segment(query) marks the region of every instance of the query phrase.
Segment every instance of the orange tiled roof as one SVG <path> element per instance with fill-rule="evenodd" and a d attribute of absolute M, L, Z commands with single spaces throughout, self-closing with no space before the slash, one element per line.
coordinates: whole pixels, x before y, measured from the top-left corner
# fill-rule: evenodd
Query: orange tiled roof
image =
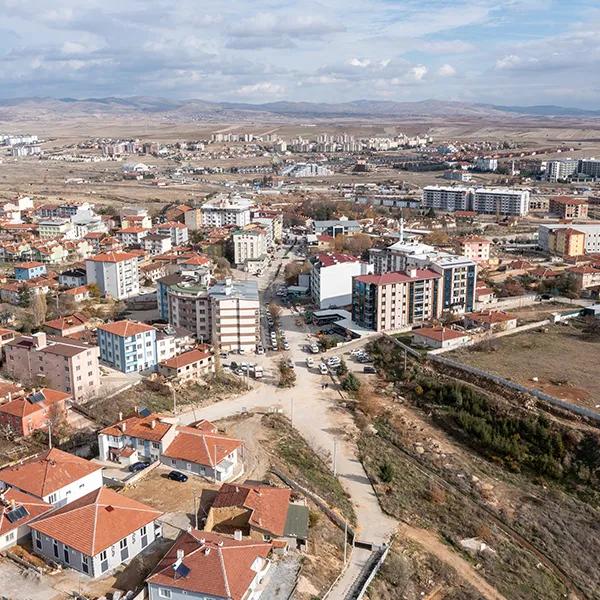
<path fill-rule="evenodd" d="M 175 369 L 191 364 L 210 357 L 211 353 L 205 350 L 194 349 L 189 351 L 165 360 L 161 362 L 161 365 Z"/>
<path fill-rule="evenodd" d="M 160 420 L 160 415 L 154 413 L 145 417 L 141 417 L 136 415 L 125 419 L 103 429 L 99 433 L 120 437 L 124 435 L 151 441 L 160 441 L 164 436 L 174 425 Z M 151 426 L 154 421 L 154 427 Z M 122 430 L 125 426 L 125 431 Z"/>
<path fill-rule="evenodd" d="M 95 556 L 135 531 L 159 518 L 162 513 L 142 503 L 122 495 L 108 488 L 102 487 L 64 506 L 44 515 L 31 524 L 31 528 L 89 556 Z"/>
<path fill-rule="evenodd" d="M 273 546 L 269 543 L 246 540 L 239 541 L 211 532 L 193 530 L 182 533 L 151 574 L 147 582 L 188 591 L 196 594 L 241 600 L 245 597 L 249 586 L 256 576 L 256 572 L 251 568 L 257 558 L 267 559 Z M 178 550 L 183 550 L 184 554 L 183 564 L 191 570 L 186 577 L 179 577 L 174 573 L 173 565 L 177 559 Z"/>
<path fill-rule="evenodd" d="M 291 490 L 287 488 L 280 488 L 257 484 L 223 484 L 214 500 L 212 507 L 217 508 L 237 507 L 246 509 L 251 511 L 249 523 L 253 526 L 277 536 L 284 534 L 291 495 Z"/>
<path fill-rule="evenodd" d="M 2 502 L 0 502 L 0 537 L 12 530 L 23 526 L 33 519 L 52 509 L 52 505 L 46 503 L 41 500 L 14 488 L 10 488 L 3 493 L 0 493 L 0 498 L 2 498 Z M 6 516 L 13 506 L 15 507 L 24 507 L 28 513 L 16 521 L 12 522 Z"/>
<path fill-rule="evenodd" d="M 476 312 L 465 315 L 475 322 L 486 323 L 490 324 L 516 320 L 517 316 L 498 310 L 496 311 L 488 311 Z"/>
<path fill-rule="evenodd" d="M 438 341 L 444 341 L 461 338 L 462 337 L 468 337 L 467 333 L 444 327 L 434 327 L 430 328 L 423 328 L 412 330 L 412 335 L 418 335 Z"/>
<path fill-rule="evenodd" d="M 155 328 L 147 324 L 128 320 L 119 321 L 105 324 L 99 326 L 98 329 L 105 331 L 109 333 L 123 337 L 127 337 L 132 336 L 149 331 L 155 330 Z"/>
<path fill-rule="evenodd" d="M 228 455 L 243 444 L 240 440 L 186 426 L 178 426 L 176 436 L 163 453 L 165 457 L 183 460 L 197 464 L 214 467 L 221 463 Z"/>
<path fill-rule="evenodd" d="M 22 463 L 5 468 L 0 470 L 0 480 L 8 484 L 41 498 L 50 494 L 83 477 L 101 469 L 102 467 L 84 459 L 55 448 Z"/>
<path fill-rule="evenodd" d="M 98 254 L 87 259 L 96 262 L 108 262 L 115 263 L 133 259 L 137 256 L 131 253 L 119 252 L 111 252 L 109 253 L 104 253 Z"/>

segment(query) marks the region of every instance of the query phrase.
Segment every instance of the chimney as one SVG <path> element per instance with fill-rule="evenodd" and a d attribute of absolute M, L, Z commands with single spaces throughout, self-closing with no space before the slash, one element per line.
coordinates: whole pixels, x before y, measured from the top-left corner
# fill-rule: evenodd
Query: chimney
<path fill-rule="evenodd" d="M 206 547 L 204 550 L 204 553 L 207 557 L 210 553 L 211 549 L 210 547 Z"/>
<path fill-rule="evenodd" d="M 119 411 L 118 416 L 118 420 L 121 421 L 123 420 L 123 415 L 122 411 Z"/>
<path fill-rule="evenodd" d="M 180 561 L 184 559 L 185 555 L 185 553 L 183 549 L 178 549 L 177 552 L 177 560 Z"/>
<path fill-rule="evenodd" d="M 39 350 L 44 349 L 47 345 L 47 337 L 45 332 L 38 332 L 32 335 L 34 347 Z"/>
<path fill-rule="evenodd" d="M 120 427 L 122 432 L 125 433 L 126 431 L 126 424 L 127 426 L 126 422 L 122 422 L 124 423 L 121 423 Z"/>
<path fill-rule="evenodd" d="M 153 429 L 154 430 L 156 426 L 156 419 L 152 419 L 150 425 L 151 429 Z"/>
<path fill-rule="evenodd" d="M 243 537 L 242 532 L 242 530 L 238 530 L 236 529 L 234 533 L 234 539 L 237 541 L 242 541 Z"/>
<path fill-rule="evenodd" d="M 408 273 L 411 278 L 416 278 L 417 274 L 417 270 L 416 268 L 413 268 L 409 269 Z"/>

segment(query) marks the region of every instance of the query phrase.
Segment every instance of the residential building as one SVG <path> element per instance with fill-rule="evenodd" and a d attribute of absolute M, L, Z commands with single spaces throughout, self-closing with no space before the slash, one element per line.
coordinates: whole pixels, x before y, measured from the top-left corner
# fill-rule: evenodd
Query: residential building
<path fill-rule="evenodd" d="M 125 247 L 141 247 L 145 238 L 151 231 L 139 226 L 130 226 L 118 230 L 115 235 Z"/>
<path fill-rule="evenodd" d="M 54 448 L 24 461 L 4 468 L 0 470 L 0 488 L 11 487 L 33 496 L 55 507 L 60 507 L 72 502 L 93 491 L 99 489 L 102 485 L 102 466 L 61 450 Z"/>
<path fill-rule="evenodd" d="M 160 235 L 168 235 L 171 239 L 172 247 L 188 244 L 188 227 L 183 223 L 171 221 L 157 225 L 155 228 L 155 232 Z"/>
<path fill-rule="evenodd" d="M 40 262 L 32 261 L 30 262 L 26 262 L 15 265 L 14 272 L 15 279 L 18 281 L 23 281 L 46 276 L 47 272 L 46 264 Z"/>
<path fill-rule="evenodd" d="M 213 372 L 214 372 L 214 356 L 212 352 L 208 347 L 204 347 L 188 351 L 160 362 L 158 368 L 158 373 L 168 379 L 174 379 L 181 381 L 198 380 Z"/>
<path fill-rule="evenodd" d="M 160 255 L 169 252 L 172 248 L 172 238 L 168 235 L 154 233 L 150 233 L 144 237 L 143 244 L 143 248 L 151 255 Z"/>
<path fill-rule="evenodd" d="M 459 347 L 465 344 L 470 340 L 470 336 L 465 332 L 456 330 L 441 326 L 443 327 L 435 327 L 421 328 L 413 330 L 411 334 L 413 344 L 420 346 L 428 347 L 434 349 L 449 349 Z"/>
<path fill-rule="evenodd" d="M 589 265 L 583 265 L 570 268 L 567 271 L 568 274 L 575 278 L 577 290 L 580 292 L 583 290 L 596 289 L 600 289 L 600 270 Z"/>
<path fill-rule="evenodd" d="M 74 313 L 73 314 L 44 322 L 44 329 L 49 335 L 63 337 L 67 337 L 86 331 L 89 320 L 83 313 Z"/>
<path fill-rule="evenodd" d="M 4 551 L 15 545 L 24 541 L 30 534 L 29 522 L 33 520 L 52 509 L 52 505 L 19 490 L 8 487 L 0 491 L 0 551 Z"/>
<path fill-rule="evenodd" d="M 251 222 L 251 208 L 253 205 L 253 201 L 237 196 L 233 196 L 227 197 L 220 195 L 212 199 L 208 200 L 201 206 L 202 220 L 203 227 L 224 227 L 229 225 L 233 225 L 239 227 L 243 227 Z"/>
<path fill-rule="evenodd" d="M 195 348 L 197 343 L 193 332 L 183 328 L 175 327 L 170 324 L 157 324 L 154 326 L 157 331 L 156 336 L 156 354 L 158 363 Z"/>
<path fill-rule="evenodd" d="M 99 351 L 98 347 L 68 338 L 49 336 L 44 332 L 39 332 L 29 336 L 19 336 L 4 346 L 4 351 L 6 360 L 5 367 L 7 372 L 13 379 L 35 385 L 42 382 L 50 388 L 68 393 L 78 402 L 97 396 L 100 386 L 99 364 L 98 359 Z"/>
<path fill-rule="evenodd" d="M 555 196 L 550 198 L 549 203 L 549 212 L 563 219 L 584 219 L 588 217 L 588 213 L 589 205 L 586 199 L 566 196 Z"/>
<path fill-rule="evenodd" d="M 561 181 L 567 181 L 571 176 L 577 172 L 579 163 L 579 159 L 574 159 L 566 158 L 568 159 L 550 160 L 546 162 L 545 170 L 543 174 L 543 179 L 549 182 L 555 183 Z"/>
<path fill-rule="evenodd" d="M 75 236 L 75 232 L 73 224 L 68 218 L 55 217 L 38 221 L 38 234 L 41 239 L 52 239 L 56 238 L 67 239 L 73 239 Z"/>
<path fill-rule="evenodd" d="M 551 230 L 548 240 L 548 251 L 564 258 L 584 256 L 586 248 L 586 234 L 577 228 L 570 227 Z"/>
<path fill-rule="evenodd" d="M 259 273 L 264 269 L 267 259 L 267 240 L 266 229 L 262 226 L 255 223 L 251 223 L 243 228 L 235 231 L 232 235 L 233 248 L 234 252 L 234 263 L 238 269 L 242 269 L 251 273 Z"/>
<path fill-rule="evenodd" d="M 130 561 L 162 535 L 159 519 L 163 514 L 149 506 L 118 493 L 106 487 L 102 487 L 66 505 L 43 515 L 30 525 L 33 551 L 46 559 L 59 563 L 92 578 L 99 577 Z"/>
<path fill-rule="evenodd" d="M 588 159 L 580 159 L 578 162 L 578 166 L 577 171 L 578 175 L 593 179 L 600 179 L 600 160 L 593 158 Z"/>
<path fill-rule="evenodd" d="M 567 223 L 543 224 L 538 227 L 538 245 L 547 252 L 554 252 L 554 248 L 556 247 L 556 243 L 552 241 L 552 233 L 562 229 L 573 229 L 584 234 L 584 254 L 596 254 L 600 253 L 600 221 L 593 223 L 579 223 L 575 224 Z"/>
<path fill-rule="evenodd" d="M 526 215 L 529 211 L 529 191 L 505 188 L 476 188 L 474 192 L 472 209 L 476 212 L 482 214 L 492 214 L 522 216 Z"/>
<path fill-rule="evenodd" d="M 9 429 L 18 436 L 30 436 L 35 430 L 46 429 L 53 420 L 57 422 L 66 416 L 66 402 L 71 398 L 69 394 L 48 388 L 42 388 L 26 396 L 18 397 L 0 405 L 0 425 Z"/>
<path fill-rule="evenodd" d="M 189 231 L 196 231 L 203 227 L 202 216 L 202 210 L 199 208 L 190 208 L 190 210 L 186 211 L 184 215 L 184 222 Z"/>
<path fill-rule="evenodd" d="M 253 221 L 268 226 L 272 233 L 272 239 L 273 243 L 278 243 L 282 240 L 283 234 L 283 217 L 282 213 L 271 210 L 258 209 L 253 212 L 252 217 Z"/>
<path fill-rule="evenodd" d="M 156 329 L 148 324 L 126 320 L 102 324 L 96 329 L 101 360 L 116 369 L 126 373 L 153 370 L 157 364 Z"/>
<path fill-rule="evenodd" d="M 418 242 L 406 242 L 402 240 L 384 249 L 374 249 L 369 252 L 370 261 L 376 274 L 391 272 L 405 272 L 411 269 L 430 269 L 442 275 L 442 283 L 443 311 L 470 312 L 474 311 L 475 295 L 475 289 L 477 281 L 477 264 L 471 259 L 441 251 L 432 246 Z"/>
<path fill-rule="evenodd" d="M 260 586 L 270 567 L 269 557 L 272 550 L 272 543 L 237 539 L 209 532 L 192 530 L 181 533 L 173 545 L 158 564 L 146 581 L 148 589 L 149 600 L 157 600 L 189 598 L 191 600 L 221 599 L 236 600 L 257 600 L 261 592 Z"/>
<path fill-rule="evenodd" d="M 485 331 L 503 331 L 515 329 L 517 326 L 517 317 L 513 314 L 508 313 L 500 310 L 488 310 L 479 312 L 469 313 L 464 316 L 464 323 L 467 328 L 479 328 Z"/>
<path fill-rule="evenodd" d="M 471 205 L 471 200 L 472 192 L 471 188 L 458 186 L 441 186 L 431 185 L 423 188 L 422 193 L 422 207 L 431 209 L 452 212 L 458 210 L 469 210 Z"/>
<path fill-rule="evenodd" d="M 352 320 L 364 328 L 380 331 L 391 331 L 438 318 L 442 311 L 442 296 L 441 275 L 433 271 L 413 269 L 405 273 L 393 272 L 376 275 L 361 275 L 353 278 L 352 307 Z"/>
<path fill-rule="evenodd" d="M 86 269 L 82 267 L 74 267 L 64 271 L 60 273 L 58 279 L 59 285 L 70 288 L 79 287 L 85 285 L 87 281 Z"/>
<path fill-rule="evenodd" d="M 194 426 L 179 426 L 157 414 L 143 416 L 136 414 L 101 430 L 98 435 L 99 453 L 100 459 L 129 464 L 140 460 L 157 461 L 182 471 L 202 476 L 212 480 L 224 482 L 240 474 L 242 467 L 239 451 L 242 445 L 241 441 L 219 434 L 215 426 L 207 421 L 201 421 Z"/>
<path fill-rule="evenodd" d="M 103 296 L 109 296 L 118 300 L 125 299 L 139 294 L 139 262 L 137 256 L 131 253 L 112 252 L 99 254 L 86 260 L 86 275 L 88 284 L 95 284 Z"/>
<path fill-rule="evenodd" d="M 209 288 L 208 292 L 210 299 L 210 311 L 211 341 L 218 351 L 225 352 L 237 351 L 254 352 L 260 343 L 260 303 L 257 281 L 234 281 L 229 277 Z"/>
<path fill-rule="evenodd" d="M 460 238 L 457 239 L 458 250 L 461 255 L 478 263 L 489 262 L 490 256 L 491 241 L 484 237 L 472 235 Z"/>
<path fill-rule="evenodd" d="M 310 291 L 313 302 L 321 309 L 332 307 L 346 306 L 352 304 L 352 278 L 356 276 L 374 272 L 372 266 L 351 255 L 338 253 L 319 253 L 311 260 L 310 283 Z"/>
<path fill-rule="evenodd" d="M 89 287 L 83 284 L 82 286 L 70 288 L 60 293 L 60 297 L 63 297 L 77 304 L 86 300 L 90 299 L 91 296 Z"/>
<path fill-rule="evenodd" d="M 477 170 L 484 172 L 492 172 L 497 171 L 498 167 L 498 161 L 496 158 L 492 158 L 480 157 L 482 158 L 477 158 L 474 165 Z"/>
<path fill-rule="evenodd" d="M 171 325 L 191 331 L 199 341 L 204 342 L 212 340 L 211 310 L 207 283 L 191 280 L 180 275 L 173 275 L 160 279 L 157 291 L 157 296 L 159 300 L 159 309 L 161 316 L 165 315 Z M 166 301 L 163 296 L 163 290 L 166 295 Z"/>
<path fill-rule="evenodd" d="M 304 504 L 293 503 L 291 489 L 271 486 L 247 480 L 244 484 L 234 483 L 222 485 L 212 503 L 206 519 L 205 530 L 234 535 L 237 530 L 244 535 L 260 541 L 270 541 L 275 538 L 283 539 L 288 538 L 303 543 L 308 538 L 308 507 Z"/>
<path fill-rule="evenodd" d="M 345 219 L 335 220 L 313 221 L 312 226 L 312 234 L 319 235 L 325 234 L 334 237 L 341 234 L 350 235 L 360 232 L 361 228 L 360 224 L 356 221 Z"/>

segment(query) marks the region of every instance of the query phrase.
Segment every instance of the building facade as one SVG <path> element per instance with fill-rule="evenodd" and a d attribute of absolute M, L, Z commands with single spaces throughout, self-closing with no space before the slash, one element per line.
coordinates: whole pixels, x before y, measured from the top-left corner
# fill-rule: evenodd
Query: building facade
<path fill-rule="evenodd" d="M 139 280 L 139 263 L 136 254 L 117 252 L 100 254 L 86 259 L 86 272 L 87 284 L 95 284 L 102 295 L 109 296 L 118 300 L 129 298 L 138 295 L 140 287 Z"/>
<path fill-rule="evenodd" d="M 98 342 L 101 360 L 118 370 L 126 373 L 153 370 L 157 364 L 157 330 L 152 326 L 142 323 L 125 320 L 102 325 L 97 328 Z"/>

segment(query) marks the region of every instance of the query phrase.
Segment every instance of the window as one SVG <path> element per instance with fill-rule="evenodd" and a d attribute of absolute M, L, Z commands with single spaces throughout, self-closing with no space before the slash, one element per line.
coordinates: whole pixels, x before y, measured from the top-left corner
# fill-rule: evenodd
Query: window
<path fill-rule="evenodd" d="M 69 548 L 65 546 L 63 550 L 64 550 L 64 562 L 68 564 L 70 563 L 70 559 Z"/>
<path fill-rule="evenodd" d="M 48 501 L 50 504 L 54 504 L 57 500 L 57 494 L 55 493 L 48 495 Z"/>
<path fill-rule="evenodd" d="M 15 536 L 16 534 L 14 530 L 10 532 L 5 536 L 5 541 L 8 542 L 9 542 L 15 539 Z"/>
<path fill-rule="evenodd" d="M 53 553 L 56 559 L 57 558 L 59 557 L 59 553 L 58 542 L 55 540 L 53 540 Z"/>
<path fill-rule="evenodd" d="M 163 598 L 167 598 L 167 599 L 171 598 L 171 592 L 169 589 L 163 588 L 159 588 L 158 595 L 159 593 L 159 597 Z"/>
<path fill-rule="evenodd" d="M 101 568 L 101 572 L 105 572 L 108 568 L 107 553 L 106 549 L 100 553 Z"/>
<path fill-rule="evenodd" d="M 89 560 L 87 556 L 86 555 L 82 555 L 82 562 L 81 560 L 82 568 L 83 572 L 87 574 L 89 573 Z"/>

